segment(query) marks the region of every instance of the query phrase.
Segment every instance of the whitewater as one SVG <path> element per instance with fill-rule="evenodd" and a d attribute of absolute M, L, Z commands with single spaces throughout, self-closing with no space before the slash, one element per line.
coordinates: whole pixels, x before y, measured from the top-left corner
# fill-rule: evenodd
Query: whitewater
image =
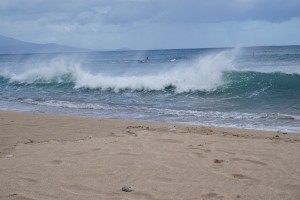
<path fill-rule="evenodd" d="M 97 117 L 154 121 L 228 127 L 233 127 L 266 130 L 300 132 L 300 46 L 281 46 L 279 47 L 259 47 L 216 49 L 188 49 L 166 50 L 132 51 L 115 51 L 82 53 L 40 54 L 0 55 L 0 109 L 5 110 Z"/>

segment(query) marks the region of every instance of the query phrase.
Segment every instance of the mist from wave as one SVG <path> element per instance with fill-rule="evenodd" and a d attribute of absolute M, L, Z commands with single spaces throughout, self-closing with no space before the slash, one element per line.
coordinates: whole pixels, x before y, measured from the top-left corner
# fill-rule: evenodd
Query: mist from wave
<path fill-rule="evenodd" d="M 234 69 L 233 63 L 234 57 L 233 51 L 225 51 L 220 53 L 204 56 L 191 61 L 178 63 L 169 68 L 165 66 L 170 63 L 156 64 L 155 69 L 149 73 L 136 71 L 124 70 L 123 73 L 115 74 L 104 74 L 100 71 L 90 71 L 83 66 L 80 62 L 70 62 L 70 61 L 60 57 L 51 59 L 50 61 L 32 62 L 26 66 L 23 72 L 13 72 L 6 69 L 1 71 L 1 75 L 9 79 L 10 82 L 14 82 L 31 84 L 36 82 L 41 83 L 48 83 L 55 82 L 59 83 L 64 82 L 74 82 L 74 89 L 81 88 L 85 88 L 94 89 L 98 88 L 103 90 L 110 89 L 117 91 L 126 89 L 137 90 L 162 90 L 169 86 L 176 88 L 175 91 L 179 93 L 193 91 L 211 91 L 224 84 L 223 76 L 223 72 Z"/>

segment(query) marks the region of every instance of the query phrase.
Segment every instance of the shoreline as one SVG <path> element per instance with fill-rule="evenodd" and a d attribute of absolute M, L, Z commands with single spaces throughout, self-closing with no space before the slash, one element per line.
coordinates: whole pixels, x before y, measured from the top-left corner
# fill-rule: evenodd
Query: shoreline
<path fill-rule="evenodd" d="M 72 199 L 76 198 L 85 199 L 276 199 L 297 199 L 300 195 L 300 134 L 232 128 L 226 128 L 152 122 L 55 115 L 20 112 L 0 111 L 0 187 L 0 199 Z M 133 191 L 128 193 L 121 190 L 125 186 L 131 186 Z"/>
<path fill-rule="evenodd" d="M 283 134 L 281 133 L 288 134 L 286 133 L 293 134 L 300 134 L 300 131 L 293 130 L 279 129 L 262 127 L 256 128 L 252 126 L 242 127 L 231 125 L 215 125 L 217 124 L 210 125 L 206 124 L 182 122 L 174 121 L 175 122 L 167 121 L 163 121 L 151 119 L 149 120 L 142 119 L 122 118 L 114 118 L 101 116 L 89 115 L 90 114 L 84 115 L 77 114 L 61 113 L 57 113 L 32 111 L 12 110 L 1 110 L 0 108 L 0 112 L 17 113 L 24 113 L 40 115 L 59 116 L 60 116 L 89 119 L 103 119 L 107 120 L 126 121 L 134 121 L 144 123 L 170 124 L 186 126 L 200 126 L 213 128 L 222 129 L 237 129 L 254 131 L 263 132 L 275 132 L 279 134 Z"/>

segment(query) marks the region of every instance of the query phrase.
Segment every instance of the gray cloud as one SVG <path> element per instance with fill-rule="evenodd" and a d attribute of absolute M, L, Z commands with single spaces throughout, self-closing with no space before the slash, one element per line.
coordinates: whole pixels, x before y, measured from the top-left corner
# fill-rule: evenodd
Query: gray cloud
<path fill-rule="evenodd" d="M 212 1 L 202 0 L 91 0 L 87 1 L 77 0 L 28 0 L 25 2 L 22 0 L 2 0 L 0 6 L 1 16 L 17 20 L 29 20 L 42 18 L 46 17 L 55 20 L 60 16 L 60 20 L 64 20 L 70 22 L 78 20 L 85 23 L 94 22 L 101 22 L 109 24 L 121 24 L 132 23 L 143 20 L 146 21 L 164 22 L 168 23 L 175 22 L 219 22 L 228 21 L 251 20 L 282 21 L 287 20 L 291 18 L 300 16 L 300 0 L 216 0 Z M 81 19 L 85 17 L 86 21 Z"/>
<path fill-rule="evenodd" d="M 299 27 L 300 15 L 300 0 L 175 0 L 50 0 L 0 0 L 0 34 L 16 37 L 20 39 L 36 42 L 56 42 L 71 45 L 102 49 L 123 47 L 142 48 L 160 48 L 201 47 L 201 45 L 209 46 L 207 42 L 214 46 L 231 46 L 238 43 L 246 43 L 253 42 L 250 35 L 257 29 L 265 30 L 255 34 L 261 34 L 261 39 L 270 42 L 276 36 L 264 36 L 274 30 L 276 26 L 285 27 L 285 32 L 280 31 L 282 35 L 288 35 L 291 27 L 294 34 L 292 38 L 296 38 L 297 33 L 300 33 Z M 283 37 L 275 39 L 281 39 L 282 43 L 288 41 Z M 244 39 L 248 41 L 241 42 Z"/>

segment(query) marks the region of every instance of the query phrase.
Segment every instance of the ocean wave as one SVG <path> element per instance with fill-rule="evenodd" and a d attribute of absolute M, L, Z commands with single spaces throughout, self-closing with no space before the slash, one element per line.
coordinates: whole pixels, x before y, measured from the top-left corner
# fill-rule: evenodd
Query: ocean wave
<path fill-rule="evenodd" d="M 184 85 L 184 87 L 172 83 L 167 86 L 167 83 L 162 85 L 156 84 L 146 87 L 143 85 L 137 85 L 131 86 L 132 82 L 130 83 L 123 84 L 124 87 L 116 87 L 119 83 L 113 84 L 115 85 L 105 83 L 105 88 L 102 84 L 97 87 L 94 85 L 79 85 L 75 81 L 71 80 L 72 78 L 70 74 L 55 79 L 44 81 L 46 80 L 39 79 L 31 83 L 12 81 L 6 77 L 0 76 L 0 87 L 27 87 L 36 88 L 43 87 L 51 89 L 52 88 L 72 90 L 83 89 L 99 89 L 114 92 L 123 92 L 132 91 L 145 93 L 146 92 L 151 93 L 156 92 L 186 94 L 188 93 L 197 95 L 208 94 L 214 95 L 221 94 L 236 95 L 246 93 L 251 97 L 254 97 L 266 92 L 288 90 L 298 92 L 300 91 L 300 75 L 274 74 L 265 74 L 249 72 L 245 73 L 235 72 L 231 71 L 223 74 L 222 81 L 224 82 L 212 87 L 204 87 L 205 85 L 195 87 L 188 85 Z M 156 79 L 151 79 L 154 80 L 160 81 Z"/>
<path fill-rule="evenodd" d="M 232 71 L 224 74 L 224 79 L 228 80 L 227 88 L 233 91 L 254 91 L 253 96 L 258 92 L 263 92 L 269 90 L 273 91 L 276 90 L 300 90 L 300 74 L 288 74 L 280 72 L 271 72 L 271 73 L 251 71 Z"/>
<path fill-rule="evenodd" d="M 176 79 L 165 77 L 166 80 L 159 80 L 166 75 L 157 76 L 151 75 L 130 77 L 132 76 L 111 77 L 103 76 L 99 74 L 94 75 L 86 72 L 80 72 L 79 75 L 69 73 L 58 76 L 51 77 L 51 79 L 47 79 L 39 77 L 34 80 L 26 81 L 17 79 L 13 77 L 0 76 L 0 87 L 23 87 L 51 89 L 55 88 L 60 89 L 74 90 L 83 89 L 93 90 L 98 89 L 105 91 L 116 92 L 125 92 L 129 91 L 146 93 L 144 92 L 152 93 L 161 92 L 165 93 L 190 94 L 201 95 L 205 94 L 218 95 L 227 94 L 227 97 L 242 94 L 248 94 L 249 97 L 254 97 L 267 92 L 288 90 L 298 92 L 300 91 L 300 75 L 296 74 L 270 73 L 231 71 L 225 71 L 215 75 L 208 83 L 203 80 L 196 81 L 196 78 L 190 78 L 193 80 L 187 80 L 184 75 Z M 75 75 L 81 77 L 74 77 Z"/>
<path fill-rule="evenodd" d="M 224 51 L 218 53 L 210 54 L 191 61 L 182 62 L 169 67 L 165 67 L 161 70 L 155 70 L 150 73 L 139 73 L 137 68 L 133 74 L 128 68 L 128 72 L 120 73 L 112 73 L 108 74 L 101 71 L 93 71 L 81 66 L 80 62 L 60 58 L 40 62 L 37 64 L 32 64 L 23 71 L 15 72 L 8 69 L 2 69 L 0 72 L 0 84 L 11 86 L 26 86 L 28 85 L 36 87 L 62 87 L 72 89 L 93 89 L 110 90 L 114 92 L 118 92 L 126 90 L 137 91 L 167 91 L 178 93 L 195 93 L 199 92 L 220 93 L 233 93 L 235 94 L 247 92 L 254 97 L 267 90 L 290 89 L 300 90 L 300 75 L 296 73 L 271 72 L 243 71 L 237 69 L 234 62 L 236 53 L 235 51 Z M 146 64 L 140 67 L 147 67 L 151 68 L 152 66 Z M 158 68 L 161 66 L 154 66 Z"/>
<path fill-rule="evenodd" d="M 10 83 L 38 84 L 45 83 L 57 83 L 70 82 L 74 83 L 74 89 L 83 88 L 96 89 L 100 89 L 104 90 L 111 89 L 117 92 L 118 91 L 126 89 L 137 90 L 161 90 L 171 86 L 179 93 L 191 91 L 211 91 L 224 84 L 223 75 L 223 71 L 229 70 L 233 68 L 232 62 L 233 58 L 233 54 L 226 51 L 220 53 L 208 55 L 192 61 L 178 64 L 163 70 L 150 73 L 141 73 L 137 72 L 133 73 L 127 72 L 120 74 L 106 74 L 100 71 L 96 72 L 87 70 L 86 68 L 82 67 L 80 63 L 75 63 L 62 59 L 55 59 L 45 62 L 40 63 L 36 66 L 32 66 L 22 72 L 17 73 L 7 70 L 2 70 L 0 73 L 2 78 L 7 78 Z M 150 66 L 144 65 L 143 67 L 152 67 Z"/>

